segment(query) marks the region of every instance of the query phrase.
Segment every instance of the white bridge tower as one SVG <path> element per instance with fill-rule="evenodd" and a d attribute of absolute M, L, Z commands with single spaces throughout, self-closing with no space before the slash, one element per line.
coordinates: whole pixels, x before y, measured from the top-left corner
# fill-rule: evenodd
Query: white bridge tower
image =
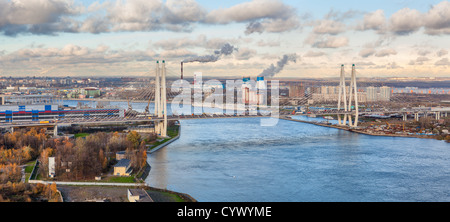
<path fill-rule="evenodd" d="M 355 66 L 353 63 L 352 67 L 351 80 L 349 90 L 349 96 L 347 99 L 347 90 L 346 86 L 345 79 L 344 65 L 341 65 L 340 82 L 338 104 L 338 111 L 342 110 L 341 109 L 341 100 L 344 104 L 344 112 L 345 112 L 343 121 L 341 119 L 341 115 L 338 114 L 338 125 L 347 125 L 351 127 L 357 127 L 358 121 L 359 110 L 358 109 L 358 93 L 356 79 L 356 75 Z M 352 119 L 352 115 L 350 112 L 354 109 L 355 111 L 355 119 L 353 123 Z M 352 107 L 352 101 L 354 101 L 354 107 Z M 348 117 L 348 122 L 346 121 Z M 348 103 L 347 101 L 348 98 Z"/>
<path fill-rule="evenodd" d="M 159 117 L 159 118 L 163 117 L 163 121 L 155 121 L 155 132 L 162 137 L 167 137 L 167 98 L 166 79 L 166 75 L 165 62 L 163 59 L 161 70 L 159 66 L 159 62 L 158 60 L 156 65 L 155 94 L 155 116 Z"/>

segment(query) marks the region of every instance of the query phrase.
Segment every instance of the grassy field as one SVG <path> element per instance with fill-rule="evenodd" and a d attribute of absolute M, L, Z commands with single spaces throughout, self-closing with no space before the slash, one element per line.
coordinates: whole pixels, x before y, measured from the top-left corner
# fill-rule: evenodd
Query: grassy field
<path fill-rule="evenodd" d="M 26 165 L 25 170 L 25 182 L 28 182 L 28 180 L 31 174 L 33 169 L 36 162 L 36 160 L 29 162 L 24 165 Z"/>
<path fill-rule="evenodd" d="M 135 183 L 134 177 L 132 176 L 127 177 L 115 176 L 111 176 L 106 179 L 106 182 L 117 183 Z"/>
<path fill-rule="evenodd" d="M 77 133 L 76 135 L 75 133 L 75 138 L 82 137 L 86 137 L 90 134 L 88 133 Z"/>

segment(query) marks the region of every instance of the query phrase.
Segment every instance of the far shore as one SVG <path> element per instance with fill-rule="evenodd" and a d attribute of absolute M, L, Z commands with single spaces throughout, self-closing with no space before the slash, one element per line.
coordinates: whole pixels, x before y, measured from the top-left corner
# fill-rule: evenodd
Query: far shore
<path fill-rule="evenodd" d="M 378 136 L 397 137 L 416 138 L 427 139 L 436 139 L 436 138 L 432 136 L 416 135 L 394 134 L 389 134 L 371 133 L 356 129 L 352 129 L 346 126 L 332 125 L 325 124 L 321 123 L 308 121 L 295 119 L 284 117 L 279 118 L 281 119 L 305 123 L 321 126 L 326 127 L 339 129 L 366 135 L 374 136 Z"/>

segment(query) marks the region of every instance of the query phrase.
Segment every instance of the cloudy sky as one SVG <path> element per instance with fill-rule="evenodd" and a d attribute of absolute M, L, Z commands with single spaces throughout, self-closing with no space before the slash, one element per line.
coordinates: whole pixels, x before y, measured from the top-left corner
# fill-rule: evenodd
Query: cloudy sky
<path fill-rule="evenodd" d="M 113 0 L 98 1 L 83 0 L 0 0 L 0 76 L 149 76 L 156 60 L 166 59 L 170 75 L 179 75 L 180 61 L 192 61 L 184 65 L 185 76 L 192 76 L 196 70 L 210 76 L 257 76 L 272 70 L 276 77 L 337 77 L 341 63 L 349 67 L 355 63 L 359 75 L 368 77 L 387 76 L 403 77 L 414 76 L 450 77 L 450 2 L 429 0 L 387 0 L 369 1 L 343 0 L 244 0 L 215 1 L 209 0 Z"/>

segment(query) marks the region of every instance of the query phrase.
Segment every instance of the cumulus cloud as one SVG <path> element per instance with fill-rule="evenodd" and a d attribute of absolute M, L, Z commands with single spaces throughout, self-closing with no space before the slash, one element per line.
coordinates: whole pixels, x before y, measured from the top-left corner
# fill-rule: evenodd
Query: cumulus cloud
<path fill-rule="evenodd" d="M 442 59 L 436 62 L 435 65 L 438 66 L 450 66 L 450 60 L 449 62 L 448 58 L 442 58 Z"/>
<path fill-rule="evenodd" d="M 444 49 L 442 49 L 440 50 L 435 54 L 439 57 L 441 57 L 448 54 L 448 51 Z"/>
<path fill-rule="evenodd" d="M 115 50 L 111 50 L 108 46 L 100 45 L 95 48 L 90 48 L 72 44 L 68 44 L 61 48 L 56 48 L 52 47 L 46 48 L 26 48 L 15 51 L 0 57 L 0 62 L 6 66 L 10 65 L 23 68 L 35 66 L 55 66 L 55 65 L 63 67 L 67 65 L 78 64 L 80 65 L 85 64 L 99 64 L 97 65 L 106 64 L 123 63 L 139 61 L 151 61 L 155 55 L 152 51 L 134 50 L 135 51 Z"/>
<path fill-rule="evenodd" d="M 49 1 L 45 0 L 0 0 L 0 32 L 3 32 L 5 35 L 14 36 L 20 33 L 45 34 L 52 34 L 61 31 L 71 32 L 75 31 L 77 27 L 74 21 L 68 18 L 71 16 L 81 14 L 84 9 L 84 7 L 75 4 L 71 1 L 67 0 L 53 0 Z"/>
<path fill-rule="evenodd" d="M 425 62 L 431 60 L 427 57 L 421 56 L 419 57 L 415 60 L 411 60 L 409 63 L 409 65 L 423 65 L 424 63 Z"/>
<path fill-rule="evenodd" d="M 394 33 L 400 35 L 407 35 L 411 33 L 415 32 L 421 28 L 422 26 L 422 16 L 420 12 L 418 10 L 406 8 L 403 8 L 392 15 L 389 21 L 389 30 Z"/>
<path fill-rule="evenodd" d="M 207 42 L 207 39 L 205 35 L 199 35 L 196 39 L 192 39 L 187 37 L 181 38 L 167 39 L 156 42 L 153 45 L 158 48 L 161 48 L 170 50 L 180 48 L 187 48 L 205 46 Z"/>
<path fill-rule="evenodd" d="M 392 55 L 396 55 L 397 53 L 397 51 L 391 48 L 387 48 L 379 50 L 376 54 L 375 52 L 375 56 L 377 57 L 383 57 Z"/>
<path fill-rule="evenodd" d="M 355 29 L 364 31 L 365 30 L 374 30 L 380 32 L 378 33 L 382 33 L 385 31 L 386 25 L 386 19 L 383 10 L 380 9 L 373 12 L 365 14 L 363 20 Z"/>
<path fill-rule="evenodd" d="M 375 54 L 375 49 L 371 48 L 366 48 L 362 49 L 359 53 L 360 56 L 365 58 L 370 56 L 374 54 Z"/>
<path fill-rule="evenodd" d="M 402 69 L 403 67 L 399 65 L 395 62 L 391 62 L 393 63 L 388 63 L 386 66 L 387 69 Z"/>
<path fill-rule="evenodd" d="M 276 47 L 280 46 L 280 42 L 276 41 L 267 41 L 261 40 L 257 42 L 258 46 L 265 47 Z"/>
<path fill-rule="evenodd" d="M 325 53 L 324 52 L 316 51 L 309 51 L 302 56 L 304 57 L 319 57 L 325 55 Z"/>
<path fill-rule="evenodd" d="M 446 1 L 443 1 L 438 4 L 432 7 L 425 15 L 424 23 L 425 31 L 428 34 L 433 35 L 446 34 L 450 34 L 450 2 Z"/>
<path fill-rule="evenodd" d="M 236 59 L 241 60 L 247 60 L 253 57 L 257 54 L 256 50 L 248 48 L 240 48 L 235 57 Z"/>
<path fill-rule="evenodd" d="M 238 23 L 248 23 L 245 33 L 250 34 L 257 32 L 260 33 L 267 31 L 268 32 L 281 32 L 291 30 L 299 26 L 299 22 L 295 10 L 291 7 L 278 0 L 255 0 L 239 4 L 238 4 L 229 8 L 218 9 L 212 11 L 207 14 L 204 20 L 205 23 L 216 24 L 227 24 L 235 22 Z"/>
<path fill-rule="evenodd" d="M 344 32 L 346 27 L 344 23 L 338 21 L 330 20 L 320 20 L 319 22 L 318 20 L 314 26 L 313 32 L 317 34 L 328 34 L 335 35 Z"/>
<path fill-rule="evenodd" d="M 349 41 L 347 37 L 341 37 L 329 36 L 325 38 L 314 42 L 312 45 L 313 47 L 318 48 L 336 48 L 343 47 L 348 45 Z"/>

